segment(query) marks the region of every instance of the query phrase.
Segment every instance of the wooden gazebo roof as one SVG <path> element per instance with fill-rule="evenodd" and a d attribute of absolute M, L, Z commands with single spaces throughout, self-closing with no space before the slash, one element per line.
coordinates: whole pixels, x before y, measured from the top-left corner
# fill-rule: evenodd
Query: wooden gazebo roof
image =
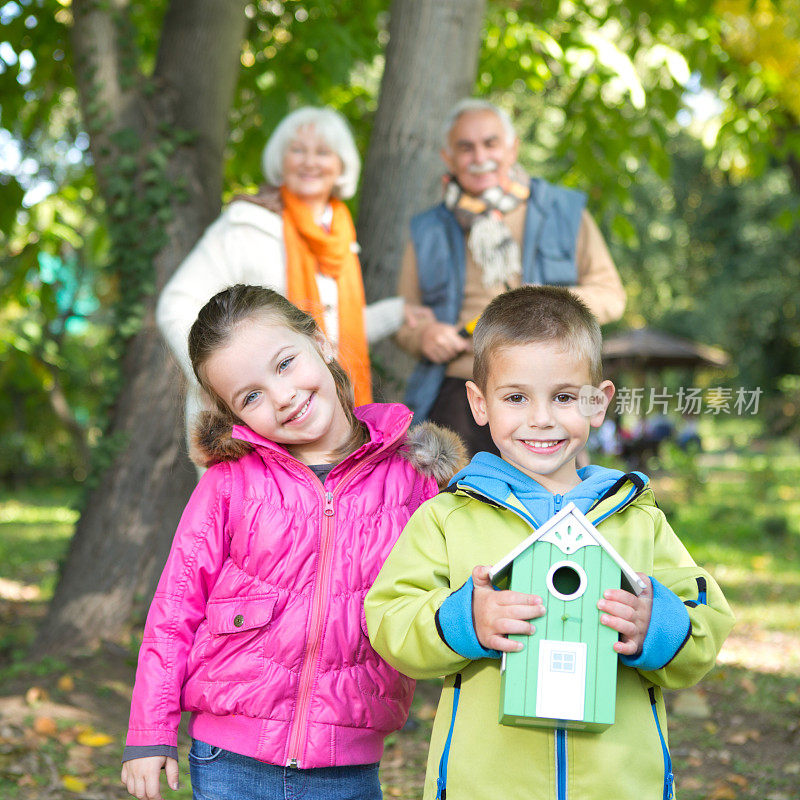
<path fill-rule="evenodd" d="M 604 341 L 603 352 L 603 364 L 614 371 L 625 370 L 650 371 L 670 367 L 700 368 L 705 367 L 723 368 L 730 363 L 730 356 L 722 349 L 685 339 L 660 331 L 648 328 L 638 328 L 611 336 Z"/>

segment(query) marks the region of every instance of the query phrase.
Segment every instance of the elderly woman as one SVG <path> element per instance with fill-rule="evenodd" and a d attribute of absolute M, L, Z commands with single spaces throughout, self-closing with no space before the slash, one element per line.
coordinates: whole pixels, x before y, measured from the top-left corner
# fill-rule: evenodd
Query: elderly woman
<path fill-rule="evenodd" d="M 394 297 L 366 306 L 354 226 L 343 200 L 354 196 L 359 176 L 360 159 L 345 119 L 331 109 L 304 107 L 284 117 L 266 144 L 261 161 L 268 184 L 258 195 L 237 197 L 207 230 L 167 284 L 158 301 L 156 314 L 158 326 L 190 381 L 187 403 L 187 427 L 199 407 L 199 391 L 188 361 L 187 334 L 201 307 L 217 292 L 236 283 L 264 285 L 279 292 L 312 315 L 337 349 L 339 359 L 353 380 L 357 405 L 372 401 L 368 343 L 393 334 L 405 320 L 412 321 L 426 310 L 406 306 L 401 298 Z"/>

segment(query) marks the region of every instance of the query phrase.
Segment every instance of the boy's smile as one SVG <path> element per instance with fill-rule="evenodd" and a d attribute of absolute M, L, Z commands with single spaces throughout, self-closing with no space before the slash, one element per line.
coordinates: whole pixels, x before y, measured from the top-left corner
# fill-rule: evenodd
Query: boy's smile
<path fill-rule="evenodd" d="M 476 421 L 482 425 L 488 423 L 492 438 L 503 459 L 536 480 L 551 492 L 563 493 L 577 486 L 579 482 L 575 460 L 579 452 L 584 449 L 591 428 L 601 424 L 605 415 L 605 405 L 591 416 L 584 416 L 579 399 L 580 388 L 592 383 L 587 358 L 563 349 L 559 342 L 535 342 L 528 344 L 503 347 L 493 353 L 485 394 L 472 381 L 467 384 L 468 398 Z M 598 388 L 609 402 L 613 396 L 614 388 L 610 381 L 603 381 Z"/>

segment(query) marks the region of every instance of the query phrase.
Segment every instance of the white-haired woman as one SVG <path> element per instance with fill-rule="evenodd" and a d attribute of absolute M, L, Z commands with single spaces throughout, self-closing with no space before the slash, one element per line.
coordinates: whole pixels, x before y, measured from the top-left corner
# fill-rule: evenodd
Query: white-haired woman
<path fill-rule="evenodd" d="M 199 311 L 214 294 L 233 284 L 263 285 L 275 290 L 316 318 L 354 382 L 357 405 L 372 401 L 368 343 L 395 333 L 404 320 L 412 321 L 427 310 L 407 307 L 399 296 L 366 306 L 354 226 L 343 200 L 354 196 L 360 172 L 360 159 L 347 122 L 333 109 L 305 107 L 288 114 L 277 127 L 264 148 L 262 164 L 267 183 L 257 195 L 236 197 L 207 230 L 164 288 L 156 310 L 158 325 L 189 380 L 187 428 L 199 405 L 198 389 L 188 359 L 187 336 Z"/>

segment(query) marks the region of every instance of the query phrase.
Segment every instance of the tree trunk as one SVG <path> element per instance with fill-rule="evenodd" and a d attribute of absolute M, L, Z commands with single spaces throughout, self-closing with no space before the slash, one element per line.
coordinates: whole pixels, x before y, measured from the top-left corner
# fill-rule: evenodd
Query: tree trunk
<path fill-rule="evenodd" d="M 485 0 L 394 0 L 391 7 L 388 44 L 375 123 L 365 164 L 358 221 L 367 296 L 370 301 L 393 294 L 403 250 L 408 237 L 410 216 L 440 200 L 443 164 L 439 155 L 442 145 L 442 126 L 449 109 L 459 100 L 472 94 L 475 81 Z"/>
<path fill-rule="evenodd" d="M 107 435 L 125 442 L 86 501 L 53 600 L 34 647 L 36 653 L 72 653 L 92 646 L 100 639 L 119 637 L 137 609 L 149 602 L 181 512 L 197 477 L 185 454 L 179 371 L 170 358 L 154 322 L 155 297 L 149 297 L 142 327 L 128 343 L 122 366 L 123 382 Z M 192 147 L 181 147 L 168 163 L 168 179 L 188 185 L 188 202 L 173 201 L 167 243 L 154 260 L 156 285 L 160 288 L 219 210 L 224 140 L 246 22 L 244 0 L 221 3 L 217 0 L 173 0 L 166 14 L 154 79 L 158 92 L 144 93 L 122 52 L 130 45 L 119 35 L 127 4 L 121 0 L 100 6 L 92 0 L 75 0 L 73 39 L 76 75 L 84 111 L 99 101 L 104 114 L 95 125 L 87 118 L 99 186 L 106 184 L 114 132 L 133 128 L 146 148 L 157 125 L 166 123 L 198 134 Z"/>
<path fill-rule="evenodd" d="M 485 0 L 393 0 L 389 28 L 390 35 L 375 122 L 365 163 L 358 220 L 358 231 L 366 293 L 369 301 L 394 294 L 411 216 L 440 200 L 443 165 L 439 153 L 442 146 L 442 128 L 447 111 L 461 98 L 471 95 L 475 81 Z M 401 400 L 405 383 L 414 361 L 388 340 L 371 348 L 376 400 Z"/>

